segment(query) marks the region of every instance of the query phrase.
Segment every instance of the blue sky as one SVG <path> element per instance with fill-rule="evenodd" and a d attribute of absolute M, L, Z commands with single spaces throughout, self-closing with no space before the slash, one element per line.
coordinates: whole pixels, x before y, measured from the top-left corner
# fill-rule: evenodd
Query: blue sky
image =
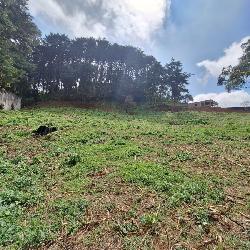
<path fill-rule="evenodd" d="M 250 37 L 250 0 L 244 0 L 70 0 L 46 0 L 46 5 L 44 0 L 30 0 L 30 9 L 35 21 L 44 35 L 52 32 L 67 33 L 71 38 L 83 36 L 105 37 L 112 42 L 117 42 L 123 44 L 128 44 L 140 47 L 147 53 L 153 55 L 164 64 L 173 57 L 182 61 L 186 71 L 194 74 L 190 81 L 189 90 L 196 100 L 209 97 L 213 93 L 221 93 L 212 97 L 225 106 L 239 105 L 242 98 L 250 101 L 249 89 L 234 93 L 234 96 L 225 94 L 223 88 L 216 85 L 218 73 L 222 67 L 236 64 L 242 53 L 240 45 Z M 221 100 L 226 97 L 227 101 Z"/>
<path fill-rule="evenodd" d="M 241 39 L 250 35 L 250 0 L 245 0 L 173 0 L 171 5 L 170 16 L 165 22 L 165 28 L 161 38 L 158 43 L 159 47 L 157 53 L 157 58 L 164 62 L 168 58 L 173 57 L 183 62 L 186 70 L 195 74 L 192 78 L 190 89 L 193 95 L 201 93 L 219 92 L 224 90 L 216 86 L 216 80 L 213 76 L 206 82 L 202 83 L 197 81 L 197 77 L 201 77 L 204 72 L 201 68 L 197 67 L 197 63 L 207 59 L 211 60 L 215 60 L 223 56 L 224 49 L 229 47 L 232 43 L 241 41 Z"/>

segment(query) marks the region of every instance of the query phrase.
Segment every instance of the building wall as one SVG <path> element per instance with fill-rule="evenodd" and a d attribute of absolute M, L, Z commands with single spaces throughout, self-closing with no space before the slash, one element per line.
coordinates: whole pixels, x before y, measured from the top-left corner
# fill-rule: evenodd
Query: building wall
<path fill-rule="evenodd" d="M 211 107 L 218 106 L 218 104 L 212 100 L 205 100 L 207 101 L 203 101 L 190 103 L 187 105 L 192 108 L 199 107 Z"/>
<path fill-rule="evenodd" d="M 21 98 L 12 93 L 7 92 L 5 91 L 1 91 L 0 94 L 0 106 L 5 110 L 17 110 L 21 109 Z"/>
<path fill-rule="evenodd" d="M 188 106 L 191 107 L 201 107 L 201 102 L 197 102 L 193 103 L 189 103 Z"/>

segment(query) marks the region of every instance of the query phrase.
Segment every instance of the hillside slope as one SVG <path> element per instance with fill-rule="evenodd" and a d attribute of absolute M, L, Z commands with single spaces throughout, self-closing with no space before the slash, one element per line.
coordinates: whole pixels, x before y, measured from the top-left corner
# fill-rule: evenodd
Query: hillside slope
<path fill-rule="evenodd" d="M 44 108 L 13 112 L 0 112 L 0 246 L 7 249 L 31 248 L 52 249 L 216 249 L 250 249 L 250 114 L 201 113 L 197 112 L 173 113 L 141 113 L 131 116 L 119 113 L 107 113 L 99 111 L 70 108 Z M 45 123 L 57 127 L 57 131 L 43 137 L 34 137 L 32 131 Z"/>

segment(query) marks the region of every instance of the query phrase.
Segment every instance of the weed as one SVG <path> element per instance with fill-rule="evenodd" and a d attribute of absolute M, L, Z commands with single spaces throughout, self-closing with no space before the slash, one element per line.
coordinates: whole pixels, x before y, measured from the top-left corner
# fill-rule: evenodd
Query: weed
<path fill-rule="evenodd" d="M 212 202 L 217 203 L 223 200 L 224 195 L 222 190 L 217 187 L 212 187 L 213 183 L 204 179 L 191 178 L 187 176 L 183 173 L 179 171 L 172 171 L 165 167 L 158 165 L 145 163 L 141 163 L 135 165 L 127 166 L 122 169 L 122 174 L 125 179 L 126 180 L 132 183 L 136 183 L 151 187 L 156 190 L 167 194 L 167 198 L 172 206 L 177 206 L 183 203 L 200 202 L 208 203 L 206 202 Z"/>
<path fill-rule="evenodd" d="M 159 216 L 157 215 L 159 214 L 144 214 L 144 215 L 140 217 L 140 221 L 142 224 L 143 225 L 150 227 L 151 227 L 157 224 L 160 220 Z"/>
<path fill-rule="evenodd" d="M 68 167 L 72 167 L 77 166 L 75 165 L 81 161 L 81 158 L 78 154 L 74 153 L 72 154 L 70 154 L 67 158 L 64 163 L 64 165 Z"/>
<path fill-rule="evenodd" d="M 192 217 L 194 218 L 197 224 L 203 226 L 203 227 L 209 225 L 212 221 L 212 217 L 211 219 L 210 212 L 209 213 L 208 209 L 201 208 L 197 208 L 192 211 L 191 212 Z"/>
<path fill-rule="evenodd" d="M 132 223 L 121 223 L 119 222 L 115 224 L 114 229 L 114 230 L 118 232 L 124 236 L 130 233 L 133 233 L 137 231 L 138 230 L 138 226 L 136 224 Z"/>
<path fill-rule="evenodd" d="M 190 160 L 194 159 L 193 158 L 192 154 L 188 152 L 180 152 L 176 154 L 176 159 L 177 159 L 182 162 Z"/>
<path fill-rule="evenodd" d="M 74 233 L 78 228 L 84 224 L 84 222 L 83 217 L 86 211 L 88 204 L 85 200 L 78 199 L 76 200 L 71 200 L 59 199 L 61 200 L 57 200 L 50 206 L 53 208 L 51 208 L 53 212 L 56 216 L 64 221 L 64 223 L 67 223 L 67 232 L 70 234 Z"/>

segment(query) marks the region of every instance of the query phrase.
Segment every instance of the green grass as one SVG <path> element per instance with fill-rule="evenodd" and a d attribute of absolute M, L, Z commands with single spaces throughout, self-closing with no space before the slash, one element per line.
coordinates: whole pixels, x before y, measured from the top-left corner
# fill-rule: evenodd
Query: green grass
<path fill-rule="evenodd" d="M 187 176 L 184 172 L 176 171 L 169 170 L 166 166 L 162 166 L 151 164 L 147 164 L 142 163 L 130 166 L 127 166 L 122 169 L 124 179 L 129 182 L 133 183 L 137 183 L 142 185 L 147 186 L 159 192 L 166 194 L 166 198 L 170 206 L 178 206 L 184 203 L 193 203 L 210 204 L 222 202 L 224 198 L 223 190 L 219 187 L 219 183 L 215 180 L 208 180 L 201 177 L 191 176 Z"/>
<path fill-rule="evenodd" d="M 109 112 L 69 108 L 43 108 L 8 112 L 1 111 L 0 116 L 0 249 L 24 249 L 42 247 L 46 249 L 50 246 L 86 249 L 169 249 L 189 249 L 193 248 L 212 249 L 249 249 L 250 185 L 250 114 L 188 112 L 172 113 L 139 111 L 134 115 L 127 115 L 121 112 Z M 32 131 L 45 123 L 58 127 L 58 131 L 43 137 L 33 137 Z"/>

